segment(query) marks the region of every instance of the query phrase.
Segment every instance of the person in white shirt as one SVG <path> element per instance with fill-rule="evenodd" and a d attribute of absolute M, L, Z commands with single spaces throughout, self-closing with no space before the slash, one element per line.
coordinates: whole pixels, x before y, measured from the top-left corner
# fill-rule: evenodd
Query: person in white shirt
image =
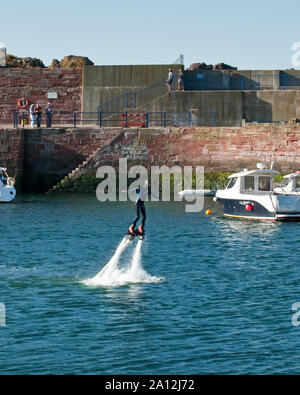
<path fill-rule="evenodd" d="M 167 89 L 168 87 L 168 92 L 171 92 L 171 87 L 173 82 L 174 76 L 174 74 L 172 69 L 170 66 L 168 76 L 166 83 Z"/>
<path fill-rule="evenodd" d="M 35 112 L 35 105 L 33 104 L 31 104 L 29 111 L 30 115 L 31 125 L 32 128 L 34 128 L 36 123 L 36 117 L 37 119 Z"/>

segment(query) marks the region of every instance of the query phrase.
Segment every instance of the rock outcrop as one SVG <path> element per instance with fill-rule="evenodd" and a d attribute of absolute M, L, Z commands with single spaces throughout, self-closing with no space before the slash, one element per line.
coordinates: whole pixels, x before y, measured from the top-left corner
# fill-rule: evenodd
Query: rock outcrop
<path fill-rule="evenodd" d="M 89 58 L 80 56 L 78 56 L 70 55 L 65 57 L 60 61 L 56 60 L 58 59 L 54 59 L 49 67 L 50 68 L 73 68 L 80 69 L 84 67 L 86 65 L 94 65 L 94 64 Z"/>
<path fill-rule="evenodd" d="M 86 57 L 69 55 L 65 57 L 60 61 L 56 59 L 53 59 L 51 64 L 48 68 L 68 68 L 81 69 L 85 65 L 95 65 L 90 59 Z M 22 58 L 10 54 L 6 54 L 6 67 L 13 68 L 46 68 L 42 60 L 35 58 L 28 57 Z"/>
<path fill-rule="evenodd" d="M 213 70 L 236 70 L 239 68 L 223 63 L 218 63 L 217 65 L 213 66 Z"/>
<path fill-rule="evenodd" d="M 202 70 L 211 70 L 213 69 L 213 65 L 207 65 L 207 64 L 203 62 L 201 63 L 195 63 L 191 64 L 189 68 L 188 67 L 187 71 Z"/>
<path fill-rule="evenodd" d="M 237 67 L 235 67 L 228 65 L 224 63 L 219 63 L 216 65 L 209 65 L 203 62 L 201 63 L 193 63 L 187 70 L 187 71 L 204 70 L 237 70 Z"/>
<path fill-rule="evenodd" d="M 45 68 L 44 64 L 40 59 L 28 57 L 23 58 L 19 57 L 10 54 L 6 54 L 6 67 L 15 68 Z"/>

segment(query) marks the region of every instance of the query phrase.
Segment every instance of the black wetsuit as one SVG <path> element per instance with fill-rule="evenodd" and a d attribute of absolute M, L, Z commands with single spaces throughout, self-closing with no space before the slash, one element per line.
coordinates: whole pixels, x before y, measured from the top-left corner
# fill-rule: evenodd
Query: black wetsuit
<path fill-rule="evenodd" d="M 146 212 L 144 203 L 139 196 L 136 202 L 136 217 L 133 222 L 133 226 L 135 227 L 140 218 L 141 214 L 142 216 L 142 222 L 141 224 L 144 229 L 146 218 Z"/>

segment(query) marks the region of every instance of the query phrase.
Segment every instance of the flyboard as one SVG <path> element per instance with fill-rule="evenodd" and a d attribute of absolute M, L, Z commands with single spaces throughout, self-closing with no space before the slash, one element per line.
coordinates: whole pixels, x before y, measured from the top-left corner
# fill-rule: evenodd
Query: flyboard
<path fill-rule="evenodd" d="M 137 238 L 142 241 L 145 237 L 145 232 L 143 228 L 139 227 L 138 230 L 131 229 L 131 228 L 126 232 L 124 237 L 122 241 L 118 247 L 114 255 L 107 265 L 106 265 L 98 275 L 100 277 L 104 275 L 109 270 L 115 270 L 118 264 L 120 256 L 124 253 L 124 251 L 128 248 L 135 238 Z"/>
<path fill-rule="evenodd" d="M 138 230 L 134 230 L 134 225 L 132 225 L 128 230 L 125 236 L 128 240 L 133 241 L 136 236 L 139 240 L 144 240 L 145 236 L 145 231 L 143 227 L 144 226 L 139 226 Z"/>

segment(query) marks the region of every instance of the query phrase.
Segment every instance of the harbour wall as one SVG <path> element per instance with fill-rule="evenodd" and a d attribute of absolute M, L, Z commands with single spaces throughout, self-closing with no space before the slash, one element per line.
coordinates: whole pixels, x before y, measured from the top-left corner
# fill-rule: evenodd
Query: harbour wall
<path fill-rule="evenodd" d="M 201 126 L 201 120 L 209 120 L 212 116 L 213 111 L 215 115 L 216 126 L 241 126 L 243 121 L 268 123 L 275 122 L 289 122 L 292 118 L 300 119 L 300 90 L 261 90 L 257 91 L 196 91 L 174 92 L 170 95 L 165 95 L 147 104 L 147 111 L 158 112 L 174 112 L 179 113 L 192 111 L 192 121 L 198 122 Z"/>
<path fill-rule="evenodd" d="M 39 102 L 43 107 L 48 101 L 48 92 L 57 93 L 57 99 L 51 99 L 57 112 L 61 115 L 67 114 L 70 122 L 74 111 L 95 112 L 99 106 L 104 106 L 103 111 L 158 112 L 166 112 L 177 113 L 192 111 L 193 120 L 197 121 L 199 125 L 212 125 L 212 113 L 215 112 L 216 126 L 241 126 L 243 119 L 247 122 L 273 122 L 288 121 L 293 118 L 300 119 L 300 72 L 278 71 L 211 71 L 185 72 L 186 91 L 180 92 L 172 91 L 171 95 L 167 94 L 165 82 L 168 71 L 168 65 L 144 65 L 139 66 L 85 66 L 83 70 L 58 68 L 48 69 L 24 69 L 0 68 L 0 125 L 13 125 L 13 112 L 18 109 L 17 100 L 23 97 L 34 103 Z M 174 72 L 178 73 L 180 65 L 173 65 Z M 172 87 L 176 90 L 176 79 Z M 197 79 L 200 74 L 204 79 Z"/>
<path fill-rule="evenodd" d="M 156 97 L 166 92 L 165 83 L 159 84 L 160 81 L 167 79 L 169 65 L 131 65 L 126 66 L 85 66 L 83 70 L 82 112 L 95 112 L 99 106 L 106 102 L 114 99 L 130 92 L 135 92 L 147 87 L 151 98 L 153 99 L 153 93 Z M 113 104 L 115 109 L 118 109 L 118 99 Z M 127 104 L 120 99 L 120 106 Z M 144 102 L 148 100 L 146 96 L 142 96 Z M 128 107 L 132 106 L 132 101 L 130 100 Z M 164 90 L 161 91 L 162 86 Z"/>
<path fill-rule="evenodd" d="M 13 124 L 13 113 L 18 110 L 17 102 L 20 98 L 24 97 L 33 103 L 39 103 L 43 108 L 49 101 L 53 103 L 55 110 L 62 114 L 66 113 L 71 114 L 75 111 L 81 111 L 82 81 L 82 71 L 77 69 L 65 69 L 61 68 L 47 69 L 42 69 L 36 68 L 32 69 L 20 68 L 0 68 L 0 124 Z M 48 92 L 57 93 L 57 99 L 48 99 Z"/>
<path fill-rule="evenodd" d="M 227 127 L 132 129 L 111 128 L 105 129 L 42 129 L 38 130 L 6 129 L 0 129 L 0 145 L 1 161 L 0 166 L 7 167 L 10 175 L 16 175 L 19 182 L 18 189 L 27 192 L 42 192 L 47 190 L 88 158 L 93 158 L 83 167 L 84 173 L 95 174 L 97 168 L 101 165 L 111 165 L 118 168 L 119 157 L 127 158 L 129 166 L 139 164 L 149 167 L 153 165 L 182 166 L 188 165 L 197 166 L 204 166 L 206 172 L 232 171 L 238 171 L 244 168 L 254 168 L 257 162 L 275 162 L 275 168 L 284 173 L 300 169 L 300 126 L 277 124 L 248 124 L 242 127 Z"/>
<path fill-rule="evenodd" d="M 101 165 L 111 165 L 118 168 L 119 157 L 127 157 L 130 165 L 142 164 L 147 167 L 154 165 L 160 166 L 165 165 L 170 166 L 205 166 L 205 172 L 230 172 L 239 171 L 244 168 L 254 168 L 258 162 L 265 162 L 269 164 L 274 160 L 276 169 L 284 173 L 300 169 L 300 126 L 265 124 L 258 125 L 248 124 L 242 127 L 178 128 L 143 130 L 123 130 L 123 135 L 116 145 L 110 145 L 90 162 L 85 172 L 92 173 Z"/>
<path fill-rule="evenodd" d="M 23 176 L 24 147 L 24 135 L 22 130 L 14 129 L 0 129 L 0 167 L 7 167 L 9 172 L 9 176 L 15 176 L 18 181 L 18 188 L 21 188 Z"/>
<path fill-rule="evenodd" d="M 212 125 L 212 113 L 215 112 L 216 126 L 241 126 L 243 119 L 247 122 L 287 122 L 293 118 L 300 119 L 300 72 L 294 71 L 230 71 L 226 70 L 216 71 L 185 71 L 185 92 L 177 92 L 176 79 L 173 85 L 172 95 L 168 95 L 165 82 L 169 67 L 165 65 L 143 66 L 86 66 L 83 71 L 82 112 L 95 112 L 100 105 L 101 111 L 160 112 L 182 113 L 192 111 L 194 120 L 200 125 Z M 178 74 L 181 65 L 173 65 L 174 72 Z M 199 75 L 204 78 L 198 79 Z M 136 96 L 131 95 L 136 92 Z"/>

